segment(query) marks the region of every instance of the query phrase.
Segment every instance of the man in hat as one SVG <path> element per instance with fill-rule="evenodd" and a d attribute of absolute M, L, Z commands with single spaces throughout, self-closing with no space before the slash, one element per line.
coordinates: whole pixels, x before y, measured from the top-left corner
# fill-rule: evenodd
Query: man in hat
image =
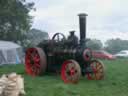
<path fill-rule="evenodd" d="M 74 35 L 75 31 L 70 31 L 70 35 L 68 37 L 68 42 L 72 45 L 70 46 L 74 46 L 74 47 L 78 45 L 78 38 L 75 34 Z"/>

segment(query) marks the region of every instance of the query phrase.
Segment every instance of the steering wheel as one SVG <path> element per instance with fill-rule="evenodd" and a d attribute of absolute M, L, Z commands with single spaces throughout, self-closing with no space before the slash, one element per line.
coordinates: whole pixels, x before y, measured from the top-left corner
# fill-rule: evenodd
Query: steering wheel
<path fill-rule="evenodd" d="M 66 36 L 65 38 L 64 34 L 60 33 L 57 33 L 53 35 L 52 40 L 58 42 L 60 42 L 66 40 Z"/>

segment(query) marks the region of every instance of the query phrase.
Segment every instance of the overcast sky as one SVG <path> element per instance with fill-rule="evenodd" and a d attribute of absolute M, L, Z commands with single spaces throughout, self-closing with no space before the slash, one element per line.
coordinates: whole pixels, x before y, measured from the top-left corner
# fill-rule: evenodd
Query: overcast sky
<path fill-rule="evenodd" d="M 87 21 L 87 37 L 90 38 L 94 38 L 102 40 L 103 42 L 107 40 L 107 39 L 114 38 L 128 39 L 128 0 L 27 0 L 35 2 L 35 6 L 36 10 L 34 13 L 33 10 L 30 14 L 33 16 L 35 16 L 33 20 L 33 27 L 36 28 L 47 31 L 51 36 L 55 33 L 57 32 L 61 32 L 65 34 L 66 35 L 68 35 L 70 30 L 76 30 L 76 33 L 79 37 L 79 24 L 78 17 L 77 15 L 82 12 L 82 13 L 86 13 L 88 14 Z"/>

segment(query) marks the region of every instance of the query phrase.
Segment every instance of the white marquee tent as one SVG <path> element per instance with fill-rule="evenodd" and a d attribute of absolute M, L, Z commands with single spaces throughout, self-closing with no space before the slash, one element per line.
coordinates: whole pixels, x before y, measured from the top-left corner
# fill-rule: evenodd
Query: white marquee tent
<path fill-rule="evenodd" d="M 16 44 L 12 42 L 6 41 L 0 41 L 0 65 L 7 64 L 18 64 L 22 62 L 22 56 L 23 52 L 22 51 L 22 47 L 17 44 Z"/>

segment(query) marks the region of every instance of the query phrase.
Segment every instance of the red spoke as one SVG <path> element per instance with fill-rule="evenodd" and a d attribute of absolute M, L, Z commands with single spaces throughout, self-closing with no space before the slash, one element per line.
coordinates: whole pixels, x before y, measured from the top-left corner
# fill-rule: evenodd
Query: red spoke
<path fill-rule="evenodd" d="M 61 75 L 62 79 L 65 83 L 74 83 L 78 82 L 78 81 L 80 77 L 80 75 L 81 73 L 79 64 L 73 60 L 67 60 L 69 61 L 65 61 L 62 65 Z"/>
<path fill-rule="evenodd" d="M 41 67 L 39 63 L 36 63 L 35 66 L 39 68 Z"/>
<path fill-rule="evenodd" d="M 40 60 L 39 56 L 35 56 L 34 59 L 35 62 L 39 62 Z"/>
<path fill-rule="evenodd" d="M 39 75 L 43 72 L 45 71 L 46 67 L 46 59 L 45 54 L 43 50 L 39 48 L 29 48 L 26 52 L 25 58 L 26 72 L 30 75 L 35 76 Z"/>
<path fill-rule="evenodd" d="M 90 65 L 90 66 L 92 70 L 92 72 L 87 73 L 87 78 L 90 80 L 99 80 L 103 78 L 104 72 L 103 73 L 104 68 L 102 63 L 96 60 L 93 60 Z"/>

